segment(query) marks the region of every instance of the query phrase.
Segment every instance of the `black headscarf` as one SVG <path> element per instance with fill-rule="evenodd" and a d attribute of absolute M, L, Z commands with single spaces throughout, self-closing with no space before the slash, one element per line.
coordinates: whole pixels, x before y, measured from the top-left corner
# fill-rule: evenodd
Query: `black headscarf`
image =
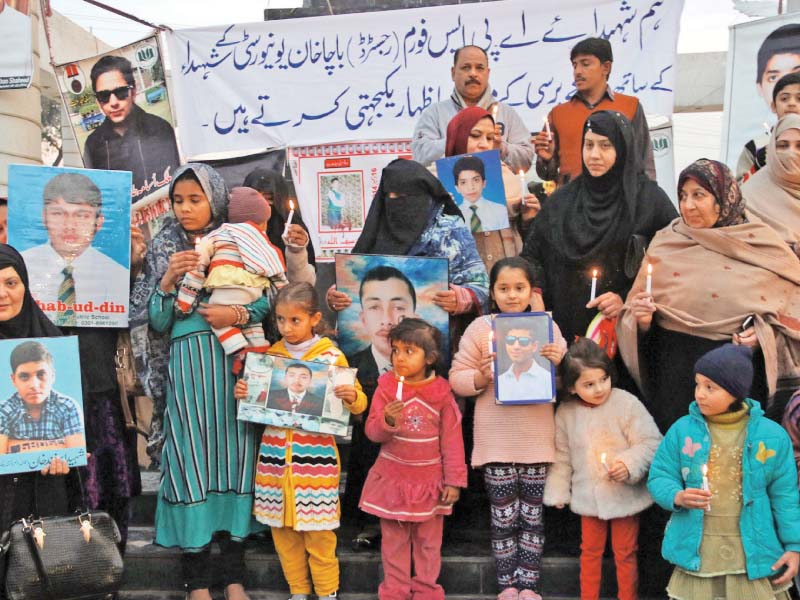
<path fill-rule="evenodd" d="M 463 216 L 452 198 L 435 176 L 419 163 L 405 159 L 396 159 L 383 169 L 380 185 L 372 202 L 363 230 L 352 251 L 354 253 L 404 256 L 412 246 L 420 237 L 428 224 L 433 210 L 443 206 L 443 214 L 458 215 L 463 221 Z M 390 193 L 398 193 L 398 198 L 389 198 Z"/>
<path fill-rule="evenodd" d="M 33 337 L 54 337 L 61 336 L 60 330 L 52 323 L 35 302 L 29 291 L 29 281 L 26 266 L 22 257 L 13 247 L 5 244 L 0 244 L 0 269 L 13 267 L 19 276 L 25 288 L 24 297 L 21 311 L 18 315 L 6 321 L 0 321 L 0 339 L 13 339 Z"/>
<path fill-rule="evenodd" d="M 552 209 L 558 213 L 558 217 L 550 221 L 555 227 L 543 235 L 550 236 L 553 246 L 559 247 L 567 258 L 574 261 L 580 261 L 617 244 L 624 243 L 630 238 L 639 202 L 639 196 L 645 183 L 649 181 L 643 171 L 634 139 L 631 123 L 624 115 L 614 111 L 599 111 L 589 116 L 584 124 L 582 144 L 588 131 L 609 138 L 617 153 L 616 161 L 608 172 L 598 177 L 592 177 L 584 163 L 581 175 L 561 189 L 551 197 Z"/>

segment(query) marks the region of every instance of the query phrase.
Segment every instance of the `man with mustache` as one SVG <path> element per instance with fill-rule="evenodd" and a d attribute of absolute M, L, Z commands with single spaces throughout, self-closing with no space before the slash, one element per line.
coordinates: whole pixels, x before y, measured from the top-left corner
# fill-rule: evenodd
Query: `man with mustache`
<path fill-rule="evenodd" d="M 447 125 L 457 112 L 468 106 L 478 106 L 492 112 L 493 105 L 497 104 L 497 113 L 495 117 L 496 139 L 502 160 L 515 172 L 519 170 L 527 171 L 532 163 L 534 152 L 529 140 L 529 131 L 512 107 L 496 102 L 488 82 L 490 72 L 487 53 L 479 46 L 469 45 L 461 48 L 455 52 L 451 76 L 454 83 L 454 89 L 449 99 L 431 105 L 421 114 L 414 131 L 411 147 L 414 160 L 426 166 L 444 156 Z"/>
<path fill-rule="evenodd" d="M 653 181 L 657 180 L 652 146 L 644 109 L 636 97 L 613 92 L 608 83 L 613 61 L 612 47 L 608 40 L 597 38 L 586 38 L 573 47 L 570 54 L 576 91 L 571 99 L 553 108 L 548 116 L 551 135 L 545 130 L 540 131 L 534 139 L 534 145 L 537 156 L 536 172 L 545 181 L 557 181 L 561 186 L 582 173 L 581 147 L 583 126 L 588 116 L 597 111 L 612 110 L 624 114 L 632 123 L 633 131 L 646 173 Z"/>

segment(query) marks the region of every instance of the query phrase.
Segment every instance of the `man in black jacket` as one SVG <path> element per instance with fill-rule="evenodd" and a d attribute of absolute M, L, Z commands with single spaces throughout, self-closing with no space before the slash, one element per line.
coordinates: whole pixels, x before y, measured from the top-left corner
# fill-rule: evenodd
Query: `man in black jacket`
<path fill-rule="evenodd" d="M 84 150 L 84 163 L 86 168 L 132 171 L 132 201 L 137 201 L 149 193 L 169 183 L 171 174 L 180 164 L 175 135 L 172 126 L 166 120 L 146 112 L 135 104 L 137 90 L 131 63 L 125 57 L 106 55 L 97 61 L 91 71 L 91 82 L 97 102 L 106 118 L 103 122 L 87 139 Z"/>

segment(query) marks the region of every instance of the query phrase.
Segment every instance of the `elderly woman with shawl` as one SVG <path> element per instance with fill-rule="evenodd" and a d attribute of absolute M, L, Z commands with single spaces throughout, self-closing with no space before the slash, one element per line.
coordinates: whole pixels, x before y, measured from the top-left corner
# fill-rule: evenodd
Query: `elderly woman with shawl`
<path fill-rule="evenodd" d="M 175 218 L 160 231 L 149 248 L 140 285 L 152 285 L 148 307 L 149 325 L 155 333 L 169 333 L 168 380 L 159 382 L 166 387 L 165 436 L 161 485 L 157 499 L 155 542 L 160 545 L 181 548 L 183 575 L 190 600 L 210 600 L 211 566 L 210 542 L 219 532 L 221 551 L 219 560 L 227 600 L 247 600 L 242 584 L 244 574 L 243 539 L 261 528 L 251 516 L 258 433 L 253 425 L 236 419 L 236 402 L 233 396 L 234 377 L 231 371 L 232 364 L 210 328 L 240 324 L 237 307 L 200 304 L 201 308 L 182 320 L 175 311 L 176 286 L 187 271 L 195 267 L 198 257 L 193 247 L 195 237 L 207 234 L 225 221 L 229 194 L 221 176 L 208 165 L 189 163 L 176 170 L 169 192 Z M 262 321 L 269 308 L 264 297 L 244 307 L 249 321 Z"/>
<path fill-rule="evenodd" d="M 798 255 L 800 255 L 800 115 L 789 113 L 780 119 L 775 127 L 766 149 L 767 162 L 766 167 L 759 170 L 742 185 L 741 191 L 746 203 L 748 212 L 756 216 L 776 230 Z"/>
<path fill-rule="evenodd" d="M 582 174 L 553 194 L 534 220 L 528 233 L 521 255 L 540 269 L 544 302 L 568 341 L 586 334 L 587 328 L 599 311 L 608 319 L 616 318 L 636 274 L 645 248 L 655 233 L 676 217 L 676 211 L 663 190 L 645 175 L 639 159 L 642 153 L 636 149 L 630 121 L 618 112 L 601 111 L 591 115 L 583 125 Z M 596 299 L 589 302 L 594 270 L 598 278 Z M 622 387 L 631 386 L 621 378 Z"/>
<path fill-rule="evenodd" d="M 765 400 L 774 394 L 779 378 L 796 376 L 800 347 L 800 260 L 773 229 L 757 219 L 748 219 L 740 190 L 730 170 L 718 161 L 700 159 L 683 170 L 678 181 L 680 217 L 657 234 L 648 249 L 646 258 L 626 301 L 617 327 L 620 351 L 631 373 L 642 386 L 648 408 L 663 432 L 685 414 L 694 397 L 693 365 L 699 357 L 714 348 L 729 342 L 753 347 L 756 378 L 750 397 Z M 649 262 L 653 267 L 651 295 L 646 292 L 646 266 Z"/>
<path fill-rule="evenodd" d="M 506 195 L 506 204 L 510 227 L 497 231 L 479 231 L 472 234 L 479 253 L 488 272 L 497 260 L 505 257 L 518 256 L 522 248 L 521 232 L 525 231 L 532 218 L 536 216 L 540 207 L 536 196 L 525 192 L 524 201 L 518 178 L 506 164 L 502 162 L 502 174 Z M 491 113 L 476 105 L 462 109 L 448 123 L 445 150 L 445 156 L 468 154 L 490 150 L 496 147 L 495 123 Z"/>

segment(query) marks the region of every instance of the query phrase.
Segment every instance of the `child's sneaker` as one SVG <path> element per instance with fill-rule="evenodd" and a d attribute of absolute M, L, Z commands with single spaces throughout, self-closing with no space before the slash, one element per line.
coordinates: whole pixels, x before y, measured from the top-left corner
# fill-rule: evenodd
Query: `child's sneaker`
<path fill-rule="evenodd" d="M 512 587 L 505 588 L 497 597 L 497 600 L 518 600 L 520 593 L 516 588 Z"/>
<path fill-rule="evenodd" d="M 335 591 L 328 595 L 324 596 L 320 596 L 319 595 L 318 600 L 337 600 L 337 593 L 339 593 Z"/>
<path fill-rule="evenodd" d="M 308 595 L 306 594 L 292 594 L 292 596 L 290 596 L 289 600 L 308 600 Z"/>
<path fill-rule="evenodd" d="M 532 590 L 525 589 L 521 591 L 520 590 L 518 598 L 520 600 L 542 600 L 542 596 Z"/>

